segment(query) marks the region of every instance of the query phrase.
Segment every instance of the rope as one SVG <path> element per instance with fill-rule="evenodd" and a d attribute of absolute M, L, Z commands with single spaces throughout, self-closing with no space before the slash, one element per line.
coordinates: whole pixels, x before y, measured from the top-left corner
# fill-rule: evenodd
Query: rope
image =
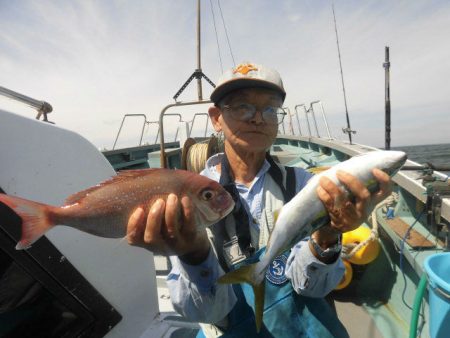
<path fill-rule="evenodd" d="M 381 207 L 386 206 L 392 206 L 398 199 L 398 193 L 392 192 L 390 196 L 389 196 L 377 205 L 373 210 L 370 218 L 371 218 L 372 227 L 371 232 L 368 238 L 362 242 L 358 244 L 351 243 L 343 245 L 341 257 L 344 259 L 349 259 L 353 257 L 361 248 L 365 246 L 371 241 L 378 240 L 379 236 L 378 231 L 378 224 L 376 216 L 376 210 Z"/>
<path fill-rule="evenodd" d="M 232 51 L 226 26 L 221 7 L 220 2 L 220 0 L 217 0 L 219 9 L 221 16 L 225 32 L 227 40 L 228 45 L 233 62 L 233 65 L 236 66 L 236 65 L 233 53 Z"/>
<path fill-rule="evenodd" d="M 215 17 L 212 2 L 212 0 L 210 0 L 211 11 L 212 15 L 214 28 L 216 39 L 217 46 L 218 50 L 219 59 L 221 68 L 221 72 L 223 73 L 223 65 L 222 61 L 220 48 L 219 43 L 218 35 L 217 31 Z"/>
<path fill-rule="evenodd" d="M 197 173 L 200 173 L 204 169 L 206 161 L 208 157 L 208 143 L 198 143 L 193 145 L 188 149 L 188 153 L 186 159 L 186 164 L 187 170 Z"/>

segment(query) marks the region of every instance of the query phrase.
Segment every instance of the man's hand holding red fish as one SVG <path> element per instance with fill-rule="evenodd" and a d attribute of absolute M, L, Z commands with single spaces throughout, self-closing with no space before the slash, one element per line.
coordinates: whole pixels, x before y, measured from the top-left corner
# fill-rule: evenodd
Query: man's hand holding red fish
<path fill-rule="evenodd" d="M 174 194 L 170 194 L 166 202 L 162 199 L 158 200 L 150 206 L 147 218 L 143 207 L 137 208 L 130 217 L 127 227 L 127 236 L 129 244 L 146 248 L 154 253 L 166 255 L 176 255 L 189 264 L 197 264 L 204 260 L 208 254 L 210 246 L 206 231 L 197 229 L 193 216 L 194 208 L 189 198 L 185 196 L 180 199 Z"/>

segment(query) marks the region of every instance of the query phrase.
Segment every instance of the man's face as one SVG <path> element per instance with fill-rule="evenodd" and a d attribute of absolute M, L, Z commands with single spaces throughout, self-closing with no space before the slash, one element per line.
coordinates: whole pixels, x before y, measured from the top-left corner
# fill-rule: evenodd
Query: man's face
<path fill-rule="evenodd" d="M 256 88 L 244 89 L 233 92 L 223 99 L 219 104 L 220 114 L 217 118 L 217 122 L 224 134 L 225 138 L 233 147 L 237 147 L 246 151 L 265 151 L 270 148 L 276 137 L 278 129 L 276 117 L 271 119 L 266 116 L 264 117 L 262 112 L 272 107 L 276 108 L 281 107 L 282 103 L 281 96 L 275 91 L 267 89 Z M 256 107 L 255 114 L 249 119 L 241 122 L 239 112 L 245 111 L 245 107 Z"/>

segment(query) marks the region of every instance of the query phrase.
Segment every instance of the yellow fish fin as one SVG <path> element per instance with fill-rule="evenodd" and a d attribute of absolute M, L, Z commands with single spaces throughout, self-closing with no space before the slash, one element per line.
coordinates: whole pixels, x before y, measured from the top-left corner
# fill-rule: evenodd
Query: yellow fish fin
<path fill-rule="evenodd" d="M 280 209 L 278 209 L 273 212 L 274 223 L 275 225 L 278 218 L 281 211 L 281 207 Z"/>
<path fill-rule="evenodd" d="M 309 168 L 306 170 L 313 174 L 315 174 L 315 175 L 327 170 L 331 167 L 329 166 L 323 166 L 319 167 L 315 167 Z"/>
<path fill-rule="evenodd" d="M 218 283 L 223 284 L 233 284 L 246 283 L 251 285 L 253 290 L 255 302 L 255 316 L 257 332 L 260 332 L 262 326 L 265 294 L 265 277 L 260 284 L 255 283 L 254 273 L 256 264 L 249 265 L 243 266 L 236 270 L 229 272 L 218 279 Z"/>
<path fill-rule="evenodd" d="M 257 284 L 253 285 L 252 286 L 255 298 L 255 317 L 257 332 L 259 333 L 261 329 L 263 320 L 264 303 L 265 297 L 265 284 L 263 279 L 263 282 L 258 285 Z"/>

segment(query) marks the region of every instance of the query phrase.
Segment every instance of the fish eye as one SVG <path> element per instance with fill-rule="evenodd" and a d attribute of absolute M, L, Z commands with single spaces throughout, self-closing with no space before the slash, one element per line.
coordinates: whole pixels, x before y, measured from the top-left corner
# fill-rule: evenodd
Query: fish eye
<path fill-rule="evenodd" d="M 210 200 L 214 195 L 213 191 L 208 189 L 201 191 L 201 198 L 206 201 Z"/>

